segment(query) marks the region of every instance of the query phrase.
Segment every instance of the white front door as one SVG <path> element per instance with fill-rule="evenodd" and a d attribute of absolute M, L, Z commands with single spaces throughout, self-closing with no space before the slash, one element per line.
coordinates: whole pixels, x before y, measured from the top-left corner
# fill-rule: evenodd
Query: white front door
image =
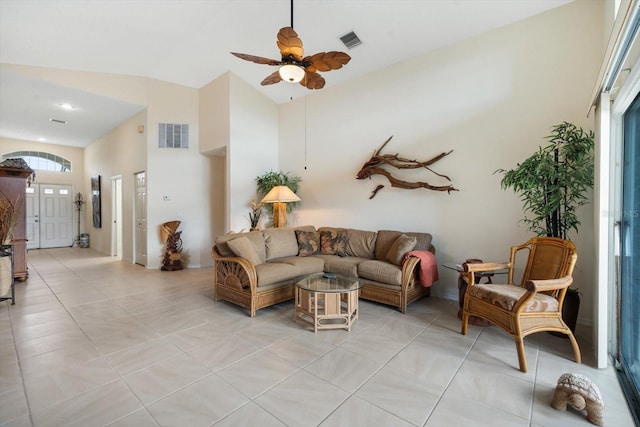
<path fill-rule="evenodd" d="M 40 247 L 45 248 L 72 246 L 73 242 L 73 233 L 72 226 L 73 210 L 72 189 L 70 185 L 60 185 L 40 184 Z"/>
<path fill-rule="evenodd" d="M 112 238 L 111 243 L 111 255 L 122 259 L 122 250 L 123 246 L 122 237 L 123 233 L 122 228 L 123 227 L 122 220 L 122 176 L 111 177 L 112 183 L 112 220 L 111 232 Z"/>
<path fill-rule="evenodd" d="M 147 230 L 146 207 L 146 177 L 145 172 L 140 172 L 135 174 L 135 229 L 135 263 L 145 266 L 147 265 Z"/>
<path fill-rule="evenodd" d="M 27 249 L 36 249 L 40 247 L 40 233 L 39 210 L 39 184 L 32 184 L 31 186 L 26 188 L 26 221 L 27 227 L 26 231 L 27 245 Z"/>

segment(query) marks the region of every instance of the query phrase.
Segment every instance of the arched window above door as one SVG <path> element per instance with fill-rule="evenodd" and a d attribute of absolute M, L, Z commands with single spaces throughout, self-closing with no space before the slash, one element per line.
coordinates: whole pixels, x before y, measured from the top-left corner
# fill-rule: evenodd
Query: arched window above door
<path fill-rule="evenodd" d="M 36 170 L 61 172 L 71 173 L 71 161 L 51 153 L 36 151 L 14 151 L 16 152 L 6 153 L 2 155 L 2 160 L 13 158 L 21 158 L 25 160 L 31 169 Z"/>

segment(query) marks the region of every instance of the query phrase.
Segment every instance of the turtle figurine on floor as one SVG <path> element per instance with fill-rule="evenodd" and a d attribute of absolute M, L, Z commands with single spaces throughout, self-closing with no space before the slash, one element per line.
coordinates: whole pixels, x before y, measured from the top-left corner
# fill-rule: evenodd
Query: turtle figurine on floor
<path fill-rule="evenodd" d="M 593 424 L 603 426 L 603 413 L 604 403 L 600 392 L 597 386 L 587 377 L 583 375 L 575 373 L 564 373 L 558 380 L 553 399 L 551 403 L 551 407 L 560 411 L 566 411 L 567 403 L 579 410 L 587 409 L 587 420 Z"/>

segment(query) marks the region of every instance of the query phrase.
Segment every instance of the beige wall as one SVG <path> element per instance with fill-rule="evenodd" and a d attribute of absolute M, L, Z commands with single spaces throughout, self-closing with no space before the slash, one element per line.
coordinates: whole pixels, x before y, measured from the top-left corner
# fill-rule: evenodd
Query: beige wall
<path fill-rule="evenodd" d="M 203 256 L 203 246 L 209 246 L 207 239 L 210 233 L 209 191 L 206 176 L 209 160 L 200 153 L 199 136 L 198 90 L 155 80 L 148 81 L 149 89 L 147 149 L 147 182 L 148 266 L 155 269 L 160 266 L 163 249 L 159 233 L 159 226 L 166 221 L 178 220 L 182 222 L 180 228 L 183 245 L 183 257 L 185 265 L 193 267 L 213 264 L 207 250 L 207 256 Z M 190 125 L 189 149 L 159 149 L 157 140 L 159 123 L 181 123 Z M 163 196 L 169 196 L 170 200 L 165 200 Z"/>
<path fill-rule="evenodd" d="M 72 164 L 71 173 L 66 173 L 47 171 L 37 171 L 35 183 L 64 184 L 69 184 L 73 186 L 74 192 L 83 191 L 83 180 L 84 170 L 83 149 L 75 147 L 65 146 L 12 139 L 0 138 L 0 155 L 16 151 L 25 151 L 23 150 L 46 152 L 59 156 L 71 161 Z"/>
<path fill-rule="evenodd" d="M 90 200 L 84 216 L 85 227 L 90 235 L 91 247 L 106 254 L 111 254 L 112 196 L 111 178 L 118 176 L 122 177 L 123 241 L 123 259 L 130 262 L 134 260 L 133 248 L 134 240 L 134 173 L 146 170 L 146 134 L 137 132 L 138 125 L 146 125 L 147 117 L 147 111 L 139 113 L 90 145 L 84 151 L 86 176 L 85 189 L 86 194 L 91 194 L 90 177 L 101 175 L 101 228 L 94 228 Z"/>
<path fill-rule="evenodd" d="M 33 183 L 40 184 L 67 184 L 72 186 L 73 195 L 81 191 L 86 201 L 90 198 L 85 186 L 83 149 L 75 147 L 57 145 L 28 141 L 0 138 L 0 155 L 16 151 L 30 150 L 50 153 L 64 158 L 71 161 L 71 172 L 67 173 L 48 171 L 36 171 L 36 177 Z M 73 209 L 73 235 L 77 235 L 77 214 L 75 209 Z M 86 230 L 83 218 L 84 212 L 81 215 L 81 232 L 85 232 Z M 86 210 L 88 205 L 84 205 Z"/>
<path fill-rule="evenodd" d="M 256 183 L 255 178 L 265 172 L 278 169 L 278 107 L 272 102 L 236 76 L 232 74 L 230 81 L 231 94 L 230 99 L 230 142 L 227 152 L 227 188 L 229 199 L 227 210 L 229 220 L 227 224 L 228 230 L 239 231 L 243 229 L 248 231 L 250 227 L 248 215 L 250 211 L 251 201 L 256 198 Z"/>
<path fill-rule="evenodd" d="M 23 66 L 5 65 L 13 71 L 61 85 L 122 100 L 147 107 L 145 118 L 123 124 L 96 141 L 86 149 L 85 164 L 85 181 L 89 181 L 90 176 L 101 175 L 103 179 L 120 174 L 124 175 L 143 170 L 147 172 L 148 231 L 147 242 L 147 267 L 159 269 L 163 248 L 159 234 L 159 227 L 164 221 L 180 220 L 186 265 L 194 267 L 213 264 L 209 254 L 210 243 L 208 239 L 212 221 L 206 208 L 209 204 L 209 194 L 205 174 L 210 161 L 200 153 L 199 137 L 198 90 L 157 80 L 139 77 Z M 185 123 L 190 125 L 190 148 L 186 150 L 161 150 L 157 148 L 158 122 L 172 123 Z M 87 219 L 87 230 L 91 233 L 92 246 L 101 252 L 110 253 L 110 229 L 93 229 Z M 102 205 L 103 225 L 111 222 L 110 206 Z M 125 196 L 123 207 L 126 212 L 133 212 L 132 201 Z M 137 127 L 140 123 L 146 127 L 143 134 L 137 134 Z M 123 192 L 132 189 L 123 179 Z M 110 193 L 103 192 L 103 203 L 110 198 Z M 172 196 L 170 201 L 163 200 L 164 195 Z M 139 141 L 139 137 L 143 142 L 131 145 L 132 140 Z M 130 247 L 125 250 L 125 254 L 133 253 Z"/>
<path fill-rule="evenodd" d="M 257 198 L 255 177 L 267 171 L 278 169 L 278 106 L 232 73 L 226 73 L 202 88 L 199 92 L 201 151 L 208 156 L 221 157 L 223 161 L 213 159 L 210 163 L 212 180 L 210 191 L 212 205 L 219 212 L 223 212 L 223 228 L 218 230 L 216 236 L 231 231 L 248 230 L 250 226 L 248 216 L 252 200 Z M 220 176 L 224 177 L 223 183 L 218 180 Z"/>
<path fill-rule="evenodd" d="M 506 260 L 510 246 L 524 241 L 531 235 L 518 223 L 522 216 L 521 203 L 513 191 L 502 191 L 497 169 L 514 167 L 545 143 L 551 126 L 566 120 L 592 130 L 594 121 L 584 116 L 603 53 L 602 4 L 591 1 L 578 1 L 533 18 L 366 76 L 354 82 L 308 95 L 306 102 L 306 132 L 304 128 L 305 100 L 284 104 L 280 110 L 280 169 L 292 171 L 303 178 L 300 193 L 303 203 L 298 213 L 297 224 L 333 225 L 373 230 L 390 229 L 425 231 L 433 234 L 439 263 L 463 261 L 467 258 L 481 258 L 487 261 Z M 413 159 L 426 159 L 453 149 L 450 155 L 432 166 L 435 171 L 449 176 L 460 191 L 452 193 L 392 188 L 383 176 L 374 176 L 372 180 L 356 180 L 355 175 L 374 150 L 393 134 L 393 139 L 383 152 Z M 593 215 L 591 206 L 581 209 L 582 231 L 575 239 L 580 254 L 575 279 L 583 294 L 582 322 L 590 323 L 593 282 Z M 457 278 L 454 272 L 441 268 L 441 281 L 432 289 L 435 294 L 457 299 Z M 447 182 L 425 171 L 417 173 L 397 173 L 398 177 L 438 184 Z M 373 200 L 367 199 L 377 184 L 386 185 Z M 306 134 L 306 171 L 305 148 L 299 136 Z"/>

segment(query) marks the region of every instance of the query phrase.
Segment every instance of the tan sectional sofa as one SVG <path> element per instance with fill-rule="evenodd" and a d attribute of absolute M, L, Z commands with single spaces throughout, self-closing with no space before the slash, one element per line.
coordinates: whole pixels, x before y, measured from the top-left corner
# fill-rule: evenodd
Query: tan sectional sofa
<path fill-rule="evenodd" d="M 211 252 L 215 262 L 215 300 L 225 300 L 249 310 L 250 316 L 254 317 L 257 310 L 294 298 L 294 283 L 305 275 L 322 272 L 360 278 L 363 285 L 359 298 L 394 306 L 404 314 L 408 305 L 423 296 L 430 294 L 430 288 L 420 284 L 418 278 L 420 258 L 406 255 L 409 251 L 428 251 L 435 253 L 431 235 L 427 233 L 411 233 L 387 230 L 371 231 L 322 227 L 317 230 L 312 225 L 293 229 L 271 228 L 260 231 L 224 235 L 217 238 Z"/>

